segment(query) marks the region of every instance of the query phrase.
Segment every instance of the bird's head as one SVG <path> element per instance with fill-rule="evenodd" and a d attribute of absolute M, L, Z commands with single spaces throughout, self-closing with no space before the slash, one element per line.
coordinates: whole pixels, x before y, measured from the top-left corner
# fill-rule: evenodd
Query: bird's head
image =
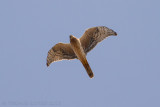
<path fill-rule="evenodd" d="M 76 38 L 72 35 L 70 35 L 70 40 Z"/>
<path fill-rule="evenodd" d="M 104 26 L 102 27 L 100 27 L 99 30 L 101 30 L 102 33 L 107 35 L 108 36 L 117 36 L 117 33 L 111 29 L 108 28 Z"/>
<path fill-rule="evenodd" d="M 70 43 L 73 42 L 77 42 L 78 40 L 75 36 L 71 35 L 70 36 Z"/>

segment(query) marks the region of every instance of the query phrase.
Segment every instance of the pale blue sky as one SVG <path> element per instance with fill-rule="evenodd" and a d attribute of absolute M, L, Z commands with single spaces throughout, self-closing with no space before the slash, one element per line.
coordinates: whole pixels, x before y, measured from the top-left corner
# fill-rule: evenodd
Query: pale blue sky
<path fill-rule="evenodd" d="M 52 107 L 50 106 L 71 107 L 150 107 L 160 107 L 160 0 L 62 0 L 1 0 L 0 3 L 0 107 L 11 107 L 15 106 L 24 107 L 29 106 L 33 107 L 37 106 Z M 95 49 L 90 52 L 87 57 L 90 65 L 94 73 L 95 77 L 91 80 L 88 76 L 80 61 L 76 60 L 68 61 L 62 61 L 54 63 L 48 68 L 46 66 L 46 59 L 48 50 L 54 45 L 59 42 L 69 43 L 69 35 L 72 34 L 79 38 L 84 33 L 85 29 L 95 26 L 99 26 L 101 25 L 106 26 L 114 30 L 118 33 L 118 37 L 110 37 L 106 39 L 101 43 L 97 45 Z"/>

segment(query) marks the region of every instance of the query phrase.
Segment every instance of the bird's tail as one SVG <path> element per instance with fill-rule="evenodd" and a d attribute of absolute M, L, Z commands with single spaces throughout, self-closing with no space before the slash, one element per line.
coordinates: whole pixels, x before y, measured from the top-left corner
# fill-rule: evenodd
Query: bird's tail
<path fill-rule="evenodd" d="M 81 60 L 82 63 L 88 74 L 91 79 L 92 77 L 93 79 L 94 75 L 87 60 L 88 59 L 83 59 L 85 60 Z"/>

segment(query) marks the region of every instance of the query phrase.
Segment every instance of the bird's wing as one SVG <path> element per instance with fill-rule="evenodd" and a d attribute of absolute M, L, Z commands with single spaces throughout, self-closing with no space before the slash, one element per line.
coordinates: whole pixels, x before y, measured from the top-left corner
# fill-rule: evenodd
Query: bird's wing
<path fill-rule="evenodd" d="M 86 54 L 96 46 L 98 42 L 99 42 L 106 38 L 106 36 L 104 36 L 104 34 L 99 31 L 98 27 L 95 27 L 87 29 L 83 35 L 80 39 L 81 44 L 84 50 L 84 51 Z"/>
<path fill-rule="evenodd" d="M 68 60 L 74 59 L 77 58 L 77 57 L 72 49 L 71 45 L 69 44 L 59 43 L 57 44 L 51 48 L 48 52 L 47 61 L 47 66 L 48 66 L 53 62 L 67 59 Z"/>

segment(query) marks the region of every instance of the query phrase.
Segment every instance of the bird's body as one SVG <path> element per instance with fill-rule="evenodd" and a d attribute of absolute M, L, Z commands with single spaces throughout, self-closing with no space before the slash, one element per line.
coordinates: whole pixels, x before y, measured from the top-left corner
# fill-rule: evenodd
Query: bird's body
<path fill-rule="evenodd" d="M 47 58 L 47 66 L 48 66 L 53 62 L 66 59 L 70 60 L 75 58 L 79 59 L 85 68 L 90 78 L 92 78 L 94 76 L 92 71 L 90 67 L 86 58 L 86 54 L 96 46 L 96 45 L 107 37 L 113 35 L 117 35 L 117 33 L 110 29 L 106 27 L 102 26 L 98 27 L 95 27 L 87 29 L 83 35 L 80 39 L 77 38 L 72 35 L 70 37 L 70 43 L 67 44 L 61 43 L 56 44 L 56 45 L 49 50 Z"/>
<path fill-rule="evenodd" d="M 85 55 L 84 50 L 82 46 L 81 47 L 81 43 L 80 40 L 75 37 L 71 35 L 70 38 L 70 43 L 73 50 L 77 57 L 81 62 L 85 68 L 87 72 L 91 79 L 93 76 L 94 76 L 92 71 L 90 67 L 86 58 L 86 53 Z"/>

